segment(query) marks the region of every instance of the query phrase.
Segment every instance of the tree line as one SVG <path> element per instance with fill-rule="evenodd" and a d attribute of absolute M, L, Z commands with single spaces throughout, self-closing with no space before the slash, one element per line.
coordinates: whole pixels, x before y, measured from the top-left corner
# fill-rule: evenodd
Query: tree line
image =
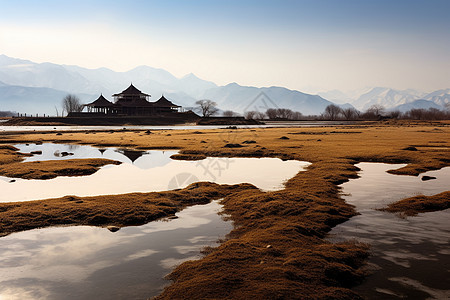
<path fill-rule="evenodd" d="M 17 113 L 16 112 L 8 111 L 0 111 L 0 117 L 11 117 L 17 115 Z"/>
<path fill-rule="evenodd" d="M 327 106 L 324 112 L 319 116 L 323 119 L 334 120 L 369 120 L 392 119 L 402 119 L 425 120 L 445 120 L 450 119 L 450 104 L 448 103 L 445 110 L 441 110 L 434 108 L 422 109 L 424 108 L 414 108 L 404 112 L 397 110 L 387 110 L 383 105 L 373 105 L 363 112 L 361 112 L 352 107 L 348 108 L 342 108 L 334 104 Z"/>
<path fill-rule="evenodd" d="M 329 120 L 333 121 L 342 120 L 369 120 L 392 119 L 434 120 L 445 120 L 450 119 L 450 103 L 446 103 L 446 110 L 441 110 L 434 108 L 425 109 L 415 108 L 405 112 L 400 112 L 399 110 L 389 111 L 384 106 L 377 104 L 370 107 L 366 110 L 362 112 L 353 107 L 341 108 L 340 106 L 333 104 L 328 105 L 320 115 L 304 115 L 300 112 L 285 108 L 268 108 L 265 112 L 257 111 L 246 111 L 243 116 L 247 119 L 252 119 L 261 120 L 265 119 L 276 120 Z M 207 99 L 197 101 L 195 110 L 204 117 L 210 117 L 216 115 L 219 111 L 216 102 Z M 77 96 L 70 94 L 62 100 L 62 111 L 67 113 L 72 112 L 79 112 L 83 110 L 83 106 Z M 222 116 L 227 117 L 236 117 L 241 115 L 230 110 L 222 111 Z"/>
<path fill-rule="evenodd" d="M 450 120 L 450 103 L 447 103 L 444 110 L 433 108 L 424 109 L 420 108 L 415 108 L 405 112 L 401 112 L 398 110 L 390 111 L 381 105 L 373 105 L 363 112 L 352 107 L 342 108 L 340 106 L 333 104 L 328 105 L 320 115 L 304 115 L 300 112 L 285 108 L 268 108 L 265 112 L 257 111 L 246 111 L 243 116 L 247 119 L 251 119 L 262 120 L 266 119 L 273 120 L 329 120 L 333 121 L 342 120 L 369 120 L 392 119 L 434 120 Z M 68 94 L 62 99 L 62 110 L 61 115 L 67 114 L 71 112 L 81 112 L 84 106 L 76 95 Z M 204 117 L 216 116 L 219 111 L 217 103 L 211 100 L 200 100 L 195 103 L 198 106 L 194 109 Z M 227 117 L 237 117 L 242 115 L 230 110 L 222 111 L 222 116 Z M 7 111 L 0 111 L 0 117 L 9 117 L 14 115 L 15 113 Z M 59 115 L 58 107 L 55 107 L 57 115 Z"/>
<path fill-rule="evenodd" d="M 415 108 L 405 112 L 397 110 L 390 111 L 380 104 L 373 105 L 366 110 L 362 112 L 353 107 L 341 108 L 340 106 L 333 104 L 328 105 L 320 115 L 304 115 L 300 112 L 285 108 L 268 108 L 265 112 L 257 111 L 246 111 L 243 116 L 247 119 L 252 119 L 261 120 L 265 119 L 274 120 L 329 120 L 333 121 L 342 120 L 369 120 L 392 119 L 436 120 L 445 120 L 450 119 L 450 103 L 446 103 L 446 110 L 441 110 L 434 108 L 425 109 Z M 199 106 L 195 109 L 205 117 L 209 117 L 217 114 L 219 110 L 217 107 L 217 103 L 211 100 L 200 100 L 195 103 Z M 234 117 L 241 115 L 230 110 L 222 111 L 222 116 L 227 117 Z"/>
<path fill-rule="evenodd" d="M 283 108 L 270 108 L 265 111 L 267 112 L 251 111 L 245 112 L 244 117 L 247 119 L 294 120 L 329 120 L 333 121 L 342 120 L 369 120 L 392 119 L 434 120 L 446 120 L 450 119 L 450 102 L 446 106 L 447 110 L 441 110 L 434 108 L 425 109 L 419 108 L 415 108 L 405 112 L 401 112 L 398 110 L 390 111 L 386 110 L 384 106 L 380 105 L 373 105 L 363 112 L 360 111 L 352 107 L 342 108 L 337 105 L 332 104 L 327 106 L 322 114 L 318 115 L 303 115 L 299 112 Z"/>

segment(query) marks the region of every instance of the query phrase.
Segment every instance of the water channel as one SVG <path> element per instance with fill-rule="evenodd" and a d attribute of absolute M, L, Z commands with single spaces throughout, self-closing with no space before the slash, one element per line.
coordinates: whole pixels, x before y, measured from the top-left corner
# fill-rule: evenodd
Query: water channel
<path fill-rule="evenodd" d="M 81 226 L 53 227 L 14 233 L 0 239 L 0 299 L 144 299 L 159 294 L 169 282 L 163 278 L 177 265 L 187 260 L 201 258 L 200 251 L 204 246 L 217 246 L 217 241 L 232 230 L 233 224 L 217 214 L 221 207 L 216 200 L 209 204 L 192 206 L 176 214 L 178 218 L 152 222 L 142 226 L 126 227 L 114 233 L 104 228 Z M 234 183 L 249 182 L 264 190 L 275 190 L 283 187 L 283 182 L 305 168 L 309 163 L 296 161 L 284 161 L 273 158 L 210 158 L 200 161 L 181 161 L 169 159 L 176 151 L 136 151 L 131 149 L 109 148 L 101 149 L 89 146 L 54 144 L 17 144 L 22 153 L 38 152 L 24 161 L 82 158 L 107 158 L 121 161 L 122 165 L 104 166 L 93 175 L 77 177 L 60 177 L 48 180 L 32 180 L 0 178 L 0 202 L 21 201 L 61 196 L 71 194 L 82 196 L 132 192 L 165 190 L 187 186 L 190 182 L 207 180 L 219 183 Z"/>
<path fill-rule="evenodd" d="M 248 182 L 264 190 L 275 190 L 283 187 L 283 182 L 305 168 L 310 163 L 295 161 L 284 161 L 274 158 L 229 158 L 211 157 L 198 161 L 189 161 L 173 160 L 169 157 L 177 151 L 144 151 L 116 148 L 99 148 L 83 145 L 57 144 L 46 143 L 41 145 L 31 144 L 19 144 L 15 145 L 22 153 L 43 152 L 24 159 L 26 161 L 85 158 L 104 158 L 121 161 L 122 165 L 108 165 L 103 167 L 95 173 L 89 176 L 67 177 L 63 176 L 48 180 L 31 180 L 16 178 L 0 177 L 0 202 L 22 201 L 44 199 L 68 195 L 87 196 L 171 190 L 185 187 L 191 183 L 201 181 L 210 181 L 222 184 L 236 184 L 244 182 Z"/>
<path fill-rule="evenodd" d="M 87 227 L 56 227 L 26 231 L 0 238 L 0 299 L 141 299 L 158 294 L 167 281 L 162 278 L 175 266 L 185 260 L 199 258 L 202 246 L 213 246 L 232 229 L 232 224 L 223 220 L 217 213 L 221 208 L 217 201 L 209 204 L 190 207 L 178 213 L 179 219 L 152 222 L 143 226 L 123 228 L 114 234 L 103 228 Z M 450 210 L 420 214 L 416 217 L 401 218 L 396 215 L 376 210 L 398 200 L 420 194 L 430 195 L 450 190 L 450 168 L 427 172 L 417 177 L 393 175 L 385 172 L 403 166 L 374 163 L 359 163 L 360 177 L 343 184 L 343 196 L 361 214 L 335 227 L 330 234 L 330 241 L 357 240 L 371 245 L 371 255 L 368 266 L 371 273 L 362 284 L 353 289 L 367 299 L 450 299 Z M 306 167 L 309 163 L 271 159 L 233 158 L 210 158 L 200 161 L 177 161 L 169 158 L 176 151 L 139 151 L 115 148 L 100 149 L 88 146 L 53 144 L 18 144 L 18 148 L 25 153 L 42 150 L 42 154 L 29 157 L 26 161 L 97 157 L 118 160 L 123 164 L 103 167 L 93 175 L 78 177 L 61 177 L 49 180 L 28 180 L 0 178 L 1 202 L 49 198 L 71 194 L 83 196 L 140 191 L 164 190 L 185 186 L 194 181 L 206 180 L 221 183 L 249 182 L 264 190 L 282 189 L 282 182 Z M 423 175 L 434 176 L 435 180 L 421 181 Z"/>
<path fill-rule="evenodd" d="M 54 227 L 16 233 L 0 238 L 0 299 L 144 299 L 159 294 L 164 286 L 170 282 L 163 278 L 177 265 L 186 260 L 200 258 L 200 250 L 205 246 L 217 246 L 217 240 L 232 230 L 232 223 L 224 221 L 217 213 L 221 207 L 216 201 L 209 204 L 190 207 L 178 213 L 178 219 L 152 222 L 142 226 L 126 227 L 114 233 L 102 228 L 82 226 Z"/>
<path fill-rule="evenodd" d="M 13 132 L 42 131 L 68 131 L 103 130 L 120 130 L 124 129 L 131 130 L 190 130 L 213 129 L 225 128 L 227 125 L 197 125 L 193 124 L 177 125 L 144 125 L 108 126 L 7 126 L 1 125 L 2 122 L 7 120 L 0 120 L 0 132 Z M 265 124 L 257 125 L 235 125 L 239 128 L 256 128 L 279 127 L 319 127 L 349 125 L 358 123 L 354 121 L 265 121 Z"/>
<path fill-rule="evenodd" d="M 351 180 L 342 185 L 345 200 L 349 203 L 355 205 L 360 215 L 353 217 L 348 221 L 335 227 L 330 234 L 331 241 L 354 240 L 371 244 L 371 256 L 369 260 L 369 268 L 371 273 L 362 284 L 354 288 L 356 292 L 368 299 L 450 299 L 450 210 L 422 213 L 415 217 L 401 218 L 394 214 L 375 210 L 386 206 L 390 203 L 420 194 L 431 195 L 450 190 L 450 167 L 424 173 L 417 177 L 393 175 L 385 172 L 391 169 L 396 169 L 404 166 L 375 163 L 359 163 L 360 178 Z M 423 175 L 437 177 L 433 180 L 425 181 L 420 180 Z"/>

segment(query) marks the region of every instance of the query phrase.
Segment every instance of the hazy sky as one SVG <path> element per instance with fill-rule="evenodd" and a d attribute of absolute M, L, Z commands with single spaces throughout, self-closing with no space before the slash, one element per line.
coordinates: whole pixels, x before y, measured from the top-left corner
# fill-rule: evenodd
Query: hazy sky
<path fill-rule="evenodd" d="M 191 73 L 221 85 L 234 82 L 244 85 L 265 86 L 277 85 L 312 92 L 336 89 L 345 90 L 373 86 L 386 86 L 401 89 L 412 88 L 427 91 L 450 87 L 450 0 L 357 0 L 263 1 L 234 0 L 218 1 L 150 1 L 146 0 L 108 1 L 46 1 L 0 0 L 0 54 L 41 62 L 51 62 L 61 64 L 74 64 L 89 68 L 107 67 L 116 71 L 126 71 L 140 65 L 162 68 L 179 77 Z"/>

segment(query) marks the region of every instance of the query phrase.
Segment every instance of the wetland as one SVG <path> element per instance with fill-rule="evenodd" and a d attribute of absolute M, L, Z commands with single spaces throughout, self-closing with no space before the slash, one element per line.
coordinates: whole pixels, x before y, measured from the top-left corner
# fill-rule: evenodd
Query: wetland
<path fill-rule="evenodd" d="M 83 180 L 116 169 L 121 171 L 91 186 L 87 182 L 69 190 L 69 184 L 57 194 L 40 194 L 40 188 L 24 187 L 7 193 L 15 196 L 7 200 L 2 188 L 2 200 L 0 204 L 0 245 L 7 254 L 19 249 L 16 257 L 6 258 L 2 266 L 11 268 L 22 268 L 29 278 L 12 275 L 17 273 L 4 271 L 2 280 L 12 282 L 3 295 L 44 295 L 49 291 L 44 288 L 37 292 L 30 287 L 36 286 L 36 277 L 48 279 L 52 264 L 38 276 L 35 266 L 28 262 L 44 254 L 29 249 L 40 235 L 38 249 L 58 247 L 56 241 L 67 234 L 75 239 L 67 243 L 76 243 L 77 237 L 99 236 L 94 238 L 93 249 L 98 239 L 99 256 L 116 251 L 113 261 L 124 262 L 127 258 L 145 259 L 158 256 L 155 263 L 160 266 L 162 259 L 152 251 L 167 252 L 174 263 L 165 272 L 156 272 L 159 281 L 153 285 L 148 280 L 152 275 L 140 269 L 154 269 L 139 263 L 139 266 L 111 266 L 98 257 L 98 264 L 143 281 L 117 286 L 105 278 L 103 284 L 95 284 L 95 276 L 104 273 L 102 268 L 90 270 L 79 263 L 78 286 L 99 286 L 99 299 L 124 293 L 131 298 L 156 296 L 157 299 L 173 299 L 173 298 L 318 298 L 354 299 L 359 297 L 439 297 L 448 293 L 442 285 L 424 280 L 414 274 L 422 272 L 428 262 L 445 265 L 449 256 L 448 242 L 441 228 L 447 228 L 446 218 L 441 216 L 449 213 L 445 203 L 438 211 L 422 213 L 413 218 L 378 210 L 405 198 L 426 194 L 421 201 L 427 201 L 429 197 L 449 190 L 450 124 L 443 122 L 361 124 L 335 127 L 155 130 L 148 134 L 146 130 L 86 132 L 0 133 L 0 182 L 5 187 L 38 181 L 40 184 L 62 179 Z M 122 249 L 118 245 L 102 244 L 113 236 L 127 239 L 127 232 L 140 232 L 145 226 L 170 226 L 181 221 L 183 212 L 213 205 L 210 223 L 219 222 L 221 230 L 206 234 L 193 233 L 194 237 L 208 236 L 183 258 L 171 256 L 170 251 L 162 251 L 138 234 L 134 241 L 142 246 L 127 246 L 126 240 Z M 236 160 L 236 172 L 230 173 L 231 180 L 215 180 L 196 164 L 214 159 Z M 397 163 L 388 169 L 381 168 L 383 176 L 395 176 L 388 179 L 389 189 L 379 182 L 360 184 L 367 172 L 364 162 Z M 123 191 L 113 179 L 134 173 L 152 183 L 161 178 L 161 184 L 141 189 L 127 182 Z M 100 182 L 112 180 L 110 192 L 94 191 Z M 169 176 L 158 168 L 179 162 Z M 90 298 L 75 291 L 61 298 Z M 57 285 L 61 289 L 73 279 L 62 276 Z M 141 155 L 134 160 L 125 155 L 125 148 Z M 384 195 L 379 202 L 366 202 L 374 197 L 370 193 Z M 82 149 L 101 154 L 77 156 Z M 158 162 L 140 162 L 146 156 L 156 157 Z M 171 248 L 187 246 L 183 239 Z M 434 180 L 422 181 L 421 176 L 437 177 Z M 129 296 L 142 287 L 143 293 L 137 296 Z M 398 181 L 414 179 L 414 183 L 401 184 Z M 266 159 L 277 162 L 274 165 L 264 165 Z M 61 265 L 60 273 L 72 273 Z M 35 190 L 28 197 L 21 191 Z M 190 170 L 179 164 L 192 164 Z M 133 168 L 128 174 L 122 166 Z M 43 179 L 42 174 L 57 174 Z M 428 190 L 426 185 L 441 185 Z M 406 253 L 403 245 L 412 245 Z M 264 183 L 267 178 L 275 178 L 268 184 Z M 32 171 L 39 162 L 39 172 Z M 220 206 L 221 216 L 214 214 Z M 350 192 L 347 185 L 357 186 Z M 80 278 L 89 279 L 80 285 Z M 404 187 L 418 187 L 412 191 Z M 368 227 L 379 235 L 372 235 Z M 407 232 L 399 239 L 399 232 Z"/>

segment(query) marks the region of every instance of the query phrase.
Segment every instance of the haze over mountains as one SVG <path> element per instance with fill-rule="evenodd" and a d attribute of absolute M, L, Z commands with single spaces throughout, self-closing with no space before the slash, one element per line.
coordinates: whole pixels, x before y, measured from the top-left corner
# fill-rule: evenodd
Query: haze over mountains
<path fill-rule="evenodd" d="M 397 110 L 404 112 L 413 108 L 422 108 L 426 109 L 430 108 L 443 109 L 446 104 L 450 102 L 450 89 L 446 89 L 435 91 L 431 93 L 425 93 L 411 89 L 405 90 L 398 90 L 382 87 L 375 87 L 361 92 L 360 96 L 347 96 L 341 92 L 328 93 L 327 95 L 336 102 L 341 102 L 343 101 L 351 103 L 354 107 L 363 112 L 373 105 L 381 105 L 390 110 Z"/>
<path fill-rule="evenodd" d="M 378 87 L 348 95 L 339 91 L 334 91 L 313 95 L 280 87 L 265 87 L 261 88 L 242 86 L 236 83 L 231 83 L 224 86 L 218 86 L 212 82 L 200 79 L 193 74 L 189 74 L 181 78 L 177 78 L 165 70 L 144 66 L 140 66 L 126 72 L 116 72 L 106 68 L 94 69 L 88 69 L 77 66 L 60 65 L 49 63 L 36 63 L 26 60 L 13 58 L 0 54 L 0 111 L 14 111 L 30 114 L 45 114 L 56 115 L 56 109 L 60 110 L 62 98 L 68 93 L 77 94 L 83 103 L 88 103 L 94 100 L 102 93 L 107 99 L 112 100 L 111 95 L 127 88 L 131 82 L 138 88 L 144 92 L 152 95 L 151 101 L 157 101 L 162 94 L 173 102 L 186 108 L 193 108 L 196 100 L 207 99 L 215 101 L 221 110 L 230 110 L 240 113 L 250 110 L 264 111 L 268 108 L 288 108 L 306 115 L 315 114 L 321 114 L 329 104 L 336 103 L 347 107 L 351 105 L 360 110 L 364 110 L 375 104 L 379 104 L 388 109 L 396 109 L 404 111 L 414 108 L 427 108 L 431 107 L 442 109 L 450 100 L 450 89 L 436 91 L 428 94 L 412 90 L 401 91 Z"/>

